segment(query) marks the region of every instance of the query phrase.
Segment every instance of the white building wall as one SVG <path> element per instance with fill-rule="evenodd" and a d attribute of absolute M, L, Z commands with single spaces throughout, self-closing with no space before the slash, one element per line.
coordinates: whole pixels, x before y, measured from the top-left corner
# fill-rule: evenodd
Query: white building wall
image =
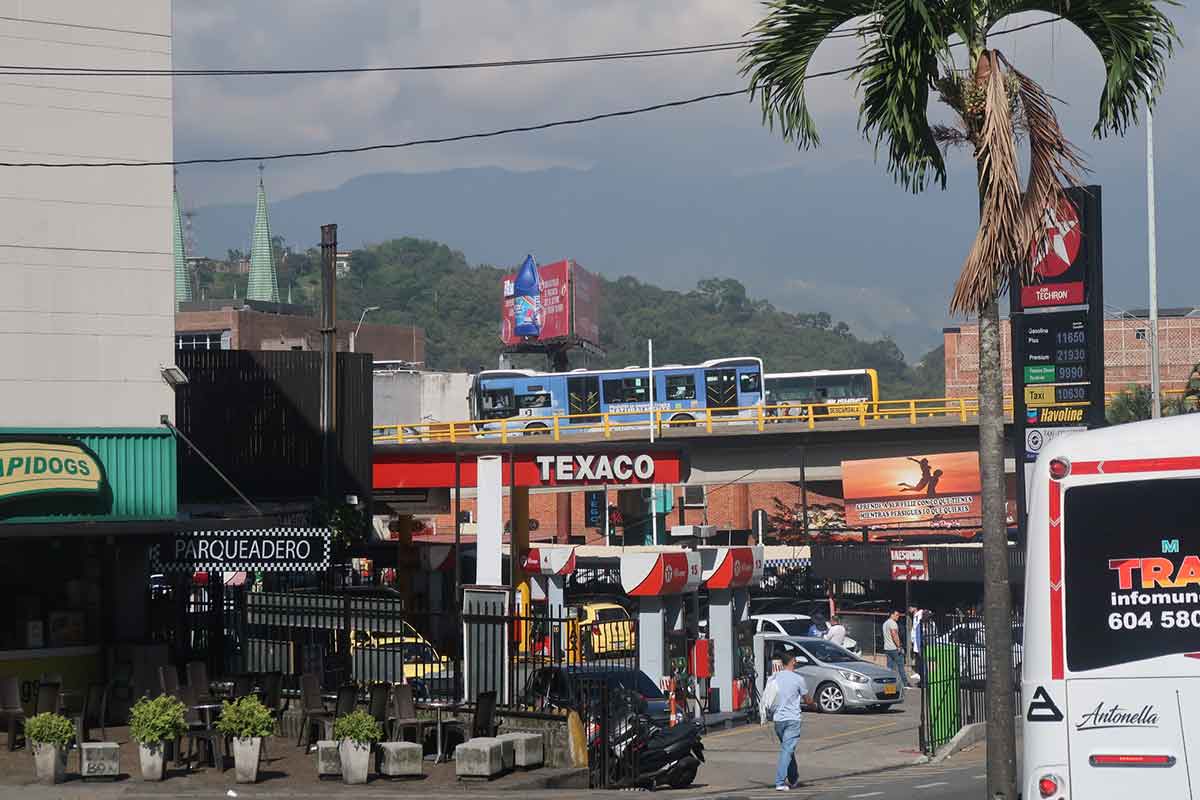
<path fill-rule="evenodd" d="M 107 427 L 157 426 L 160 414 L 173 414 L 174 397 L 159 375 L 159 366 L 173 361 L 174 280 L 171 247 L 171 167 L 49 168 L 0 168 L 0 394 L 3 398 L 0 426 Z M 56 77 L 0 76 L 0 162 L 160 161 L 173 159 L 171 77 Z M 172 62 L 171 0 L 0 0 L 0 37 L 5 63 L 63 67 L 171 68 Z"/>

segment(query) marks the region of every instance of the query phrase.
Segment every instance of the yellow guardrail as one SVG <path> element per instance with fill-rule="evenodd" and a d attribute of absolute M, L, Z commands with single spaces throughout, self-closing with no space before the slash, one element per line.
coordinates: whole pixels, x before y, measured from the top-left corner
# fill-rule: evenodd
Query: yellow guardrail
<path fill-rule="evenodd" d="M 800 423 L 813 430 L 822 422 L 856 420 L 860 427 L 866 427 L 871 421 L 904 419 L 914 426 L 924 419 L 939 417 L 956 417 L 963 422 L 978 416 L 978 398 L 952 398 L 944 397 L 855 403 L 757 405 L 720 409 L 662 409 L 653 411 L 653 424 L 659 432 L 682 428 L 701 428 L 707 433 L 734 426 L 767 433 L 775 425 Z M 505 444 L 513 437 L 546 436 L 557 442 L 564 436 L 590 434 L 610 438 L 616 432 L 631 429 L 649 430 L 648 412 L 643 410 L 535 417 L 513 417 L 502 419 L 379 425 L 373 427 L 374 443 L 456 442 L 477 439 L 497 440 Z M 1011 416 L 1013 409 L 1011 396 L 1004 399 L 1004 414 Z M 1106 392 L 1107 403 L 1120 392 Z M 1055 407 L 1089 405 L 1085 403 L 1066 403 Z M 1166 390 L 1163 394 L 1182 394 L 1184 390 Z"/>
<path fill-rule="evenodd" d="M 811 430 L 822 422 L 854 420 L 863 428 L 872 420 L 905 419 L 915 425 L 922 419 L 951 416 L 964 422 L 978 415 L 978 401 L 973 398 L 931 398 L 843 404 L 796 404 L 760 405 L 718 409 L 667 409 L 654 411 L 652 423 L 646 411 L 616 411 L 600 413 L 443 422 L 429 422 L 373 426 L 375 443 L 455 442 L 487 438 L 507 443 L 510 437 L 546 436 L 557 442 L 561 437 L 585 433 L 610 438 L 616 433 L 630 429 L 646 430 L 653 424 L 659 432 L 683 428 L 698 428 L 707 433 L 734 426 L 765 432 L 780 424 L 803 424 Z M 1011 414 L 1011 401 L 1006 401 L 1005 412 Z"/>

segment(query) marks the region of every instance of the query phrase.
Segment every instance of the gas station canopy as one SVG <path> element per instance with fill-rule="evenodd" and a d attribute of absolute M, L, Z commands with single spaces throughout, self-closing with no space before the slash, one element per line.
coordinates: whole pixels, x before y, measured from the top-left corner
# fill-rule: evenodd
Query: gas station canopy
<path fill-rule="evenodd" d="M 703 566 L 702 578 L 706 587 L 710 589 L 736 589 L 758 584 L 762 578 L 764 562 L 763 547 L 746 547 L 705 547 L 700 550 Z"/>
<path fill-rule="evenodd" d="M 559 546 L 557 547 L 533 547 L 529 550 L 524 563 L 524 571 L 531 575 L 546 575 L 563 576 L 573 573 L 576 568 L 575 546 Z"/>
<path fill-rule="evenodd" d="M 620 565 L 622 586 L 627 595 L 634 597 L 654 597 L 693 593 L 701 584 L 701 557 L 697 551 L 630 552 L 621 556 Z"/>

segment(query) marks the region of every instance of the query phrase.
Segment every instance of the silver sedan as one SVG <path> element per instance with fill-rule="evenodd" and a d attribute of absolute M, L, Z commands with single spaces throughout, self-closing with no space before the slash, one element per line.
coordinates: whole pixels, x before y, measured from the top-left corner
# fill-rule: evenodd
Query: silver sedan
<path fill-rule="evenodd" d="M 801 637 L 768 636 L 768 644 L 773 670 L 780 665 L 777 655 L 785 651 L 792 652 L 796 658 L 796 671 L 804 677 L 817 709 L 824 713 L 839 713 L 848 708 L 882 709 L 902 701 L 902 690 L 895 672 L 860 658 L 847 650 L 822 639 Z"/>

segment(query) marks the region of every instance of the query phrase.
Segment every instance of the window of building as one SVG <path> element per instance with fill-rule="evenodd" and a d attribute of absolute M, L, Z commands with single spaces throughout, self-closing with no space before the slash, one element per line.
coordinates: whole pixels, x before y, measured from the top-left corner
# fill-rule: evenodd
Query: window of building
<path fill-rule="evenodd" d="M 176 350 L 229 350 L 229 332 L 217 331 L 215 332 L 192 332 L 176 333 Z"/>

